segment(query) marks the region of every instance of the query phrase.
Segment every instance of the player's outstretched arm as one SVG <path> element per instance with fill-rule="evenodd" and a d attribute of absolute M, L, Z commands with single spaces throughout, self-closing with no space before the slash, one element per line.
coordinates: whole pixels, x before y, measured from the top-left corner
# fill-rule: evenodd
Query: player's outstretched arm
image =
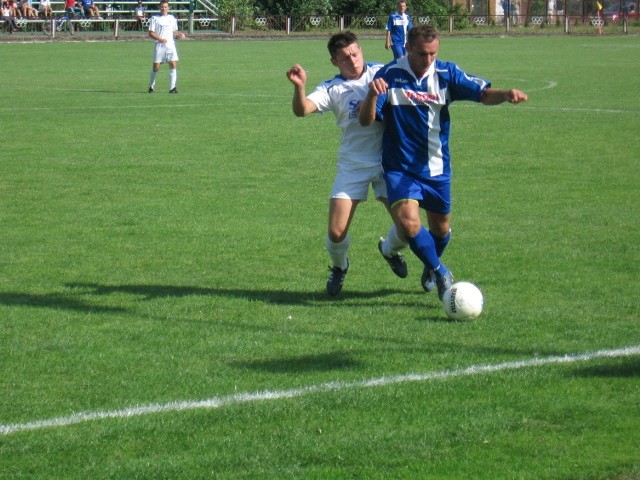
<path fill-rule="evenodd" d="M 516 104 L 527 101 L 528 97 L 526 93 L 516 89 L 500 89 L 488 88 L 483 91 L 480 101 L 483 105 L 497 105 L 506 102 Z"/>
<path fill-rule="evenodd" d="M 305 70 L 299 65 L 295 65 L 287 71 L 286 75 L 288 79 L 294 86 L 294 92 L 292 102 L 292 109 L 295 115 L 299 117 L 303 117 L 316 111 L 317 107 L 314 102 L 306 98 L 306 86 L 307 76 Z"/>

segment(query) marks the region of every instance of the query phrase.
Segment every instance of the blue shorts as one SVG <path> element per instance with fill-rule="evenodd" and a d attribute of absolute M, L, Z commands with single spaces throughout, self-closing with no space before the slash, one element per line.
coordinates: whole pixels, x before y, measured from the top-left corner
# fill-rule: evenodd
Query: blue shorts
<path fill-rule="evenodd" d="M 422 209 L 445 215 L 450 213 L 451 205 L 451 183 L 449 179 L 445 180 L 428 180 L 418 179 L 400 171 L 384 172 L 384 176 L 387 186 L 389 204 L 393 206 L 396 202 L 409 199 L 417 201 Z"/>
<path fill-rule="evenodd" d="M 406 55 L 406 49 L 405 45 L 398 45 L 392 44 L 391 47 L 394 59 L 395 60 Z"/>

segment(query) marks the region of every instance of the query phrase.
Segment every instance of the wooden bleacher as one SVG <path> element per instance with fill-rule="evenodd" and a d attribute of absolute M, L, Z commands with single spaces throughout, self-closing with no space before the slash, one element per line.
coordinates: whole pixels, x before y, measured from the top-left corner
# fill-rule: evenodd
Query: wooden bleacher
<path fill-rule="evenodd" d="M 103 18 L 109 18 L 116 16 L 123 18 L 131 18 L 135 16 L 135 8 L 138 0 L 107 1 L 99 0 L 94 2 L 100 11 Z M 187 0 L 170 0 L 171 13 L 176 15 L 193 13 L 195 15 L 201 15 L 212 14 L 211 10 L 204 8 L 200 2 L 194 0 L 193 5 L 191 1 Z M 144 0 L 146 16 L 150 16 L 159 13 L 157 0 Z M 51 0 L 51 6 L 55 16 L 64 14 L 64 8 L 65 2 L 58 0 Z M 33 4 L 34 8 L 38 8 L 38 1 L 34 0 Z"/>

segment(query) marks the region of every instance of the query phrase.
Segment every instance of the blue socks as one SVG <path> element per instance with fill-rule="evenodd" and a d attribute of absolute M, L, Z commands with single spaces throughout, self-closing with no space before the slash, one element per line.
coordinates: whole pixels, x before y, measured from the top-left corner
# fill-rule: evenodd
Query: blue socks
<path fill-rule="evenodd" d="M 434 242 L 437 256 L 440 258 L 449 242 L 451 237 L 451 229 L 444 238 L 440 238 L 435 236 L 430 232 L 429 232 Z"/>
<path fill-rule="evenodd" d="M 445 265 L 440 263 L 439 257 L 450 240 L 450 232 L 446 237 L 439 239 L 435 238 L 423 225 L 418 234 L 412 238 L 408 238 L 409 247 L 424 264 L 427 267 L 435 271 L 436 275 L 441 276 L 445 275 L 448 271 Z"/>

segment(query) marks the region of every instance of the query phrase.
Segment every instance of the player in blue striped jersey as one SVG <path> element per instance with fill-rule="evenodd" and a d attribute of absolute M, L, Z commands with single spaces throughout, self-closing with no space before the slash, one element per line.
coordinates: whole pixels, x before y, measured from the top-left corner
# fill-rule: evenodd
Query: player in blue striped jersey
<path fill-rule="evenodd" d="M 390 14 L 388 18 L 386 26 L 385 49 L 391 49 L 395 60 L 406 55 L 406 47 L 407 33 L 413 26 L 411 18 L 406 12 L 407 8 L 406 0 L 399 0 L 397 7 L 397 11 Z"/>
<path fill-rule="evenodd" d="M 424 265 L 422 285 L 427 292 L 437 287 L 440 300 L 453 280 L 452 274 L 439 259 L 450 239 L 451 181 L 451 167 L 449 149 L 450 118 L 448 106 L 455 100 L 469 100 L 488 105 L 495 105 L 505 102 L 516 104 L 527 100 L 527 95 L 519 90 L 494 89 L 488 81 L 464 72 L 456 64 L 437 60 L 439 41 L 438 32 L 432 26 L 422 25 L 409 30 L 406 56 L 388 64 L 376 74 L 361 108 L 360 123 L 364 126 L 373 125 L 376 119 L 384 122 L 382 163 L 393 217 L 412 250 Z M 426 211 L 428 230 L 421 224 L 420 207 Z"/>
<path fill-rule="evenodd" d="M 315 113 L 333 112 L 336 118 L 336 124 L 343 131 L 338 152 L 338 166 L 330 199 L 327 237 L 325 245 L 333 264 L 330 268 L 330 272 L 326 287 L 329 295 L 334 296 L 340 292 L 349 266 L 348 251 L 350 244 L 349 227 L 358 204 L 367 200 L 369 187 L 373 187 L 375 198 L 388 207 L 386 186 L 382 177 L 381 156 L 382 125 L 366 128 L 361 126 L 358 119 L 359 108 L 376 73 L 383 65 L 364 62 L 361 48 L 355 35 L 350 32 L 342 32 L 332 36 L 328 43 L 331 63 L 340 71 L 335 77 L 319 84 L 310 94 L 306 95 L 307 72 L 299 65 L 294 65 L 287 73 L 287 77 L 294 86 L 292 108 L 295 116 L 302 117 Z M 392 226 L 386 239 L 380 241 L 378 248 L 395 274 L 402 278 L 407 277 L 407 267 L 403 257 L 399 252 L 407 244 L 398 237 L 396 227 Z"/>

